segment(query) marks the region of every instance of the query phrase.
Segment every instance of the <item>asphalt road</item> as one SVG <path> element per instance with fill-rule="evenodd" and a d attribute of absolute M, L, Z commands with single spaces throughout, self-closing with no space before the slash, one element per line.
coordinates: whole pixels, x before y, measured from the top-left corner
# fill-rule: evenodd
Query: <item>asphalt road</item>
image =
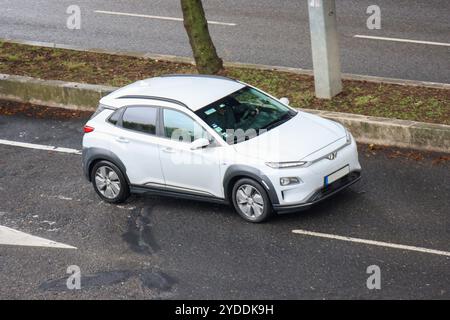
<path fill-rule="evenodd" d="M 346 0 L 337 2 L 337 7 L 343 71 L 349 73 L 438 82 L 450 83 L 450 2 L 446 0 L 379 0 L 375 3 L 380 6 L 382 15 L 381 30 L 369 30 L 366 25 L 368 6 L 375 4 L 370 0 Z M 75 3 L 69 0 L 14 0 L 0 0 L 0 37 L 18 39 L 52 42 L 75 45 L 83 47 L 146 52 L 184 56 L 192 56 L 182 22 L 141 17 L 110 15 L 94 11 L 107 11 L 180 18 L 182 14 L 178 0 L 136 0 L 132 1 L 80 0 L 76 2 L 81 8 L 81 30 L 69 30 L 66 26 L 66 8 Z M 208 19 L 234 25 L 211 25 L 210 30 L 220 54 L 225 60 L 312 69 L 307 6 L 307 0 L 286 0 L 281 2 L 272 0 L 244 1 L 233 0 L 227 1 L 209 0 L 204 2 Z M 414 42 L 410 43 L 354 38 L 355 35 L 372 36 L 405 39 Z M 417 44 L 413 41 L 437 42 L 448 45 Z"/>
<path fill-rule="evenodd" d="M 364 180 L 345 192 L 305 212 L 276 217 L 266 224 L 247 224 L 227 206 L 150 196 L 133 196 L 122 206 L 106 204 L 99 199 L 81 173 L 80 156 L 4 145 L 0 145 L 0 225 L 76 247 L 77 250 L 0 245 L 0 299 L 175 299 L 179 298 L 200 299 L 414 299 L 450 299 L 450 257 L 446 256 L 294 234 L 292 230 L 297 229 L 446 251 L 450 251 L 450 185 L 450 162 L 436 163 L 439 154 L 424 154 L 420 161 L 398 155 L 393 149 L 378 150 L 374 154 L 361 146 L 360 158 L 364 171 Z M 16 115 L 0 117 L 0 139 L 80 149 L 81 129 L 86 119 L 71 120 L 39 119 Z M 80 266 L 81 273 L 81 290 L 68 290 L 66 286 L 67 268 L 72 265 Z M 367 268 L 375 264 L 381 269 L 381 290 L 370 290 L 366 288 Z"/>

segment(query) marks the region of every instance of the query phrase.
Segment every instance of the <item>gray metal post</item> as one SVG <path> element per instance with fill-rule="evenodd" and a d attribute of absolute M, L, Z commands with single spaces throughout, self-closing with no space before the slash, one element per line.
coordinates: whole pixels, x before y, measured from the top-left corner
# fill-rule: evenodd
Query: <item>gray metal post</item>
<path fill-rule="evenodd" d="M 308 0 L 312 51 L 316 96 L 319 98 L 330 99 L 342 91 L 341 71 L 337 28 L 335 0 Z"/>

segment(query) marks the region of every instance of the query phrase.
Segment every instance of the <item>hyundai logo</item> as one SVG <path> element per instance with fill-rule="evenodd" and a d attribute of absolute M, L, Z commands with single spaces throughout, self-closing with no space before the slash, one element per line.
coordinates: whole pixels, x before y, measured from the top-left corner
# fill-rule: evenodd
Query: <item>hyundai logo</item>
<path fill-rule="evenodd" d="M 337 152 L 332 152 L 334 153 L 330 153 L 327 157 L 327 159 L 332 160 L 336 159 L 337 155 Z"/>

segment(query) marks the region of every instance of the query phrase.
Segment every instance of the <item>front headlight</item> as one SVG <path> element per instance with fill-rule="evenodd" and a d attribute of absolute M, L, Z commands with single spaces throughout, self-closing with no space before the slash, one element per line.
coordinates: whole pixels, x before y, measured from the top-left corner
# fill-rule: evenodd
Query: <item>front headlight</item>
<path fill-rule="evenodd" d="M 270 167 L 275 169 L 290 168 L 299 167 L 303 167 L 307 165 L 309 163 L 305 161 L 294 161 L 292 162 L 266 162 L 265 164 Z"/>

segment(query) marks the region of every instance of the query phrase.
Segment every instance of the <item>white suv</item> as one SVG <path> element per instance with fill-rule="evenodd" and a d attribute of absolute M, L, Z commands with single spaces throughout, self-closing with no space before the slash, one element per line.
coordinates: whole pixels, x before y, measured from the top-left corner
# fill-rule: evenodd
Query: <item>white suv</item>
<path fill-rule="evenodd" d="M 359 181 L 361 168 L 359 163 L 356 144 L 350 133 L 341 124 L 307 113 L 298 111 L 288 106 L 287 98 L 279 100 L 247 84 L 223 77 L 191 75 L 168 75 L 136 82 L 118 90 L 101 99 L 99 108 L 84 128 L 83 149 L 83 166 L 86 177 L 90 180 L 99 196 L 105 201 L 113 203 L 124 202 L 131 192 L 142 193 L 149 192 L 186 198 L 232 204 L 238 213 L 247 221 L 260 222 L 268 218 L 272 212 L 282 213 L 304 209 Z"/>

